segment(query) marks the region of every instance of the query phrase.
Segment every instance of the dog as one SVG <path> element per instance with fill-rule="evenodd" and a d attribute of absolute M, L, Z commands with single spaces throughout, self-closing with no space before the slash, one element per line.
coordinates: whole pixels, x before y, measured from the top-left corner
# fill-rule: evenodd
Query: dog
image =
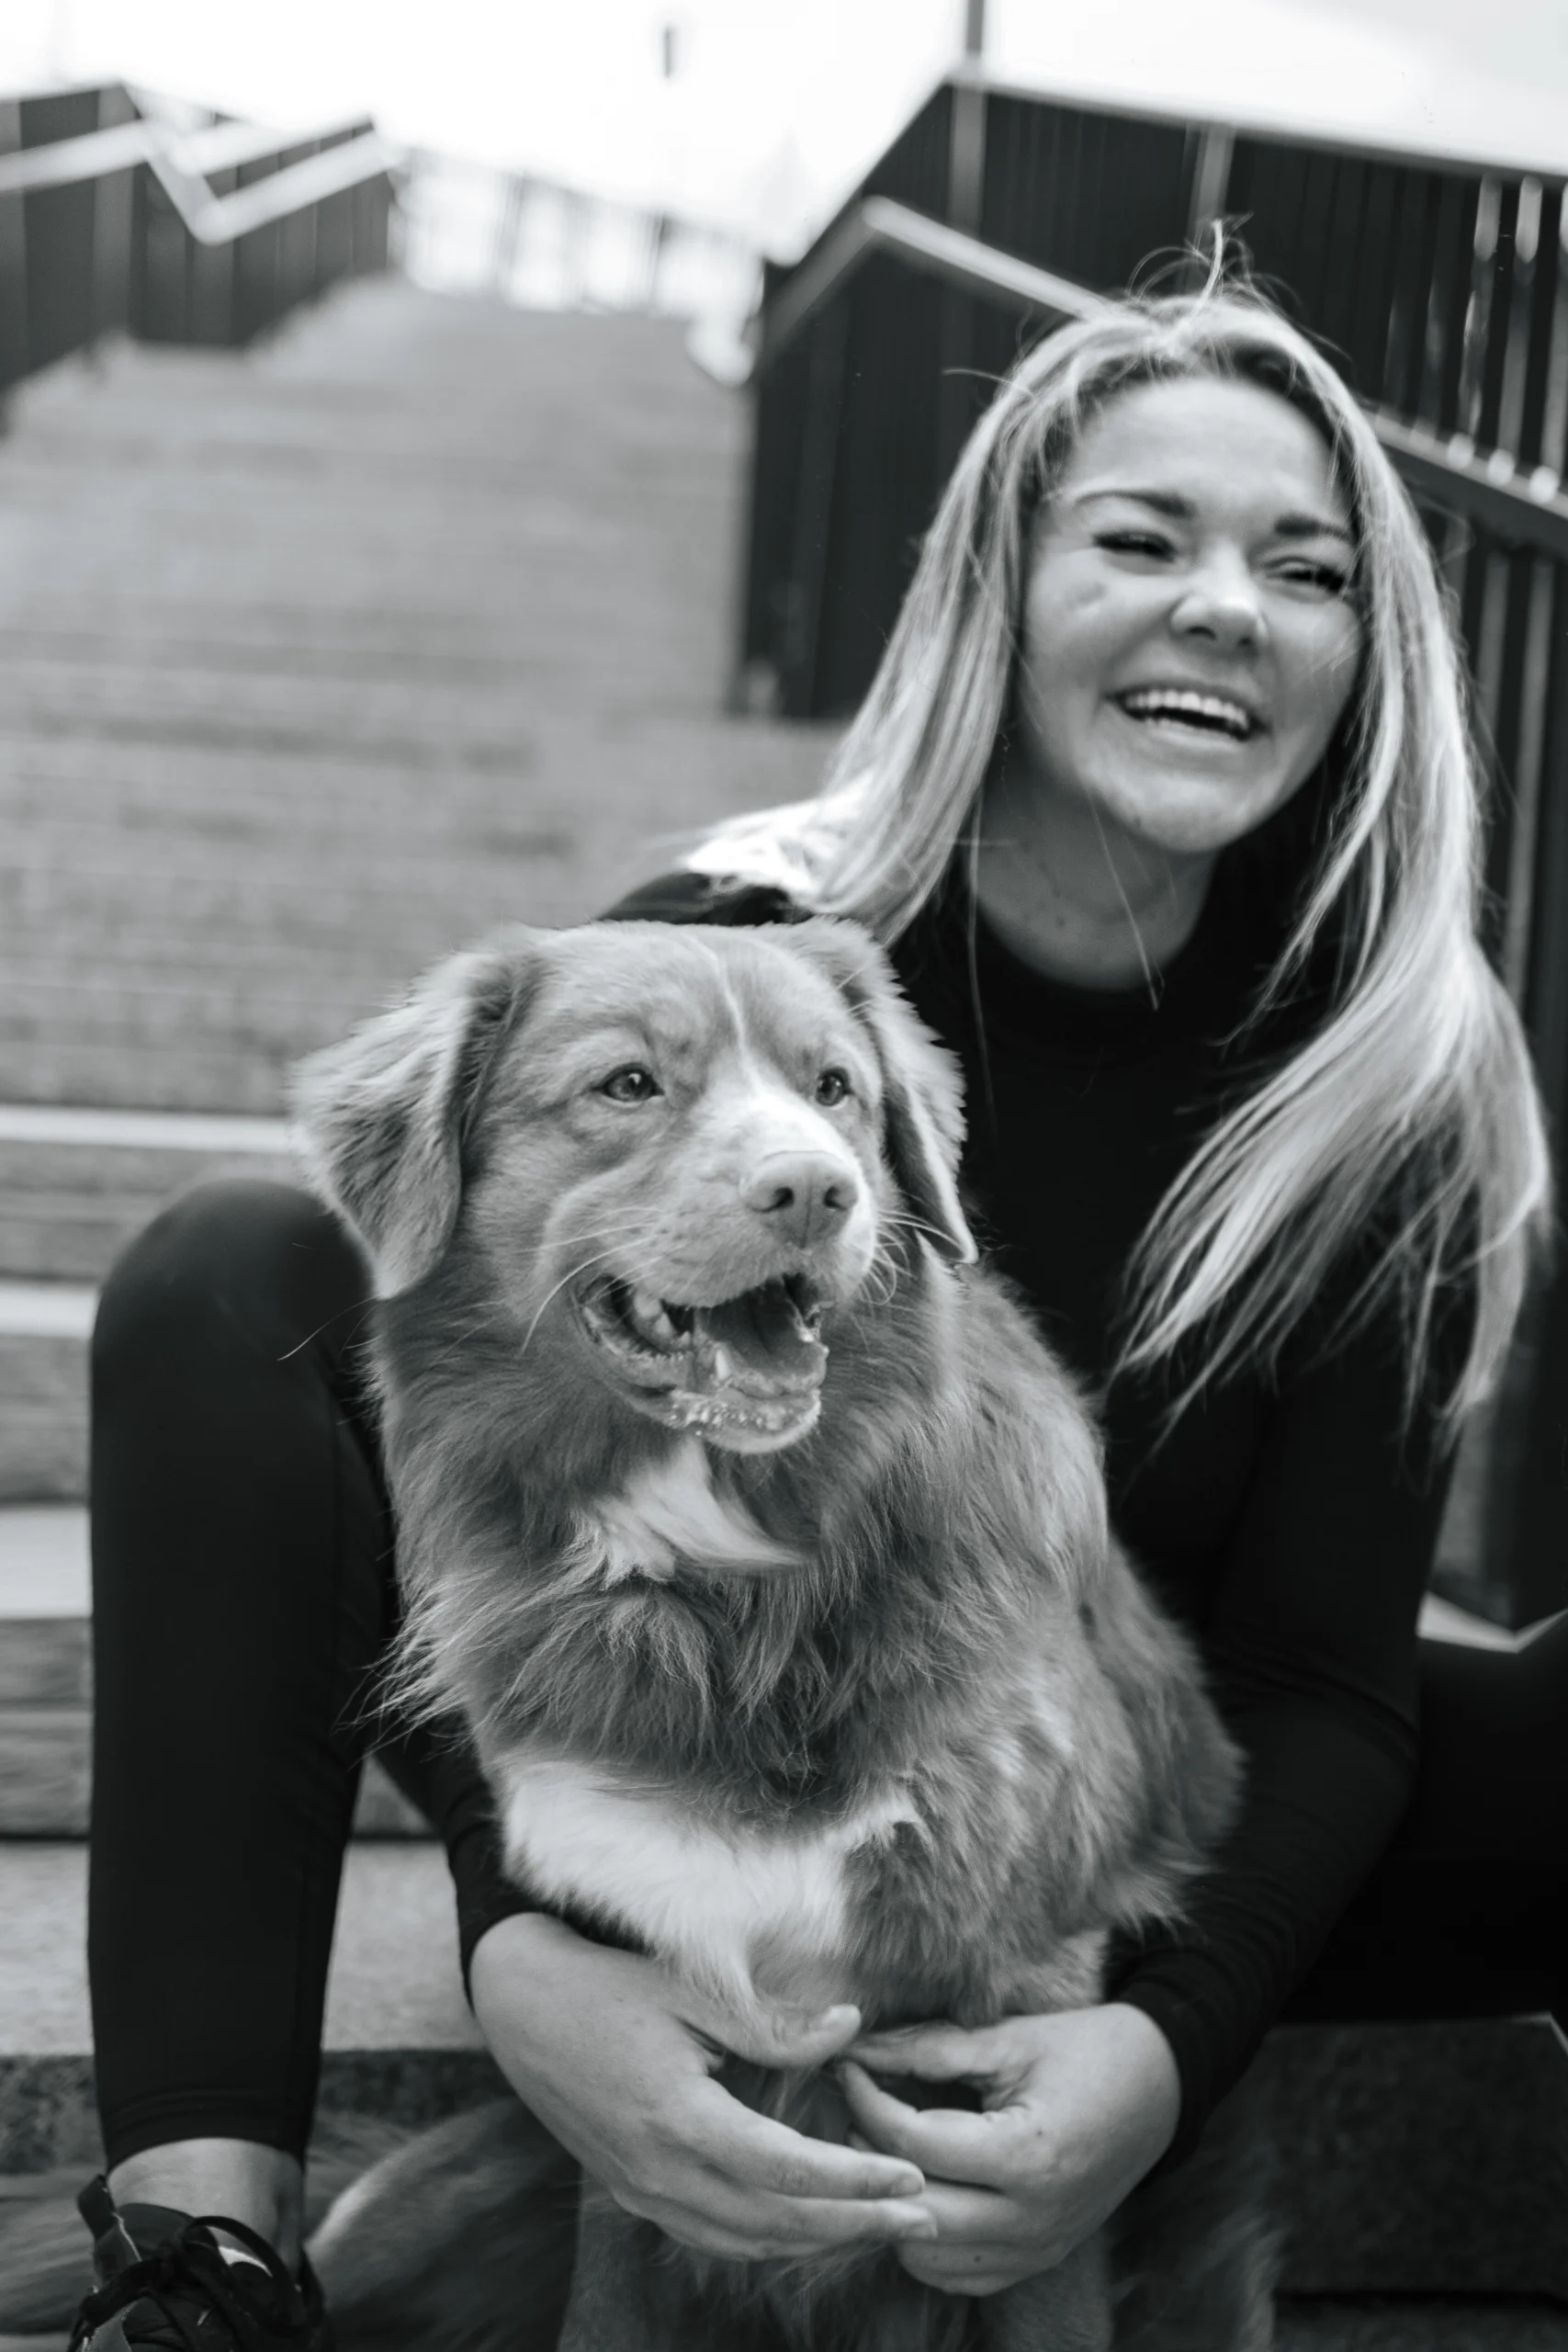
<path fill-rule="evenodd" d="M 870 2027 L 943 2016 L 968 2026 L 1099 2001 L 1111 1932 L 1169 1919 L 1235 1807 L 1239 1769 L 1187 1639 L 1155 1606 L 1109 1532 L 1099 1440 L 1083 1401 L 1003 1278 L 980 1264 L 956 1184 L 964 1121 L 958 1071 L 900 995 L 884 955 L 855 924 L 820 918 L 758 930 L 613 922 L 552 933 L 516 930 L 439 967 L 400 1007 L 303 1066 L 294 1102 L 314 1182 L 363 1241 L 377 1278 L 373 1358 L 408 1618 L 395 1679 L 403 1703 L 463 1716 L 492 1790 L 510 1873 L 571 1922 L 653 1955 L 744 2041 L 776 2016 L 852 2001 Z M 604 2198 L 586 2195 L 565 2345 L 573 2352 L 742 2352 L 754 2346 L 947 2352 L 979 2342 L 1015 2352 L 1258 2352 L 1270 2341 L 1268 2245 L 1211 2128 L 1209 2154 L 1131 2198 L 1116 2231 L 1015 2289 L 971 2302 L 915 2282 L 887 2247 L 746 2265 L 678 2247 Z M 724 2078 L 738 2095 L 808 2134 L 845 2140 L 849 2116 L 833 2073 L 776 2074 L 736 2063 Z M 315 2250 L 335 2311 L 352 2304 L 357 2267 L 397 2265 L 370 2182 L 326 2222 Z M 491 2249 L 490 2336 L 470 2301 L 464 2341 L 505 2343 L 505 2253 Z"/>

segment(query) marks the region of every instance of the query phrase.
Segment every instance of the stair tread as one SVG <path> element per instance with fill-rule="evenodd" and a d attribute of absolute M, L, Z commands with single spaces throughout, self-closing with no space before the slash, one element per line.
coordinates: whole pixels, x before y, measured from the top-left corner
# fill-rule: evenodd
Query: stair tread
<path fill-rule="evenodd" d="M 346 1856 L 328 1996 L 323 2047 L 333 2051 L 471 2050 L 481 2045 L 459 1981 L 453 1894 L 445 1855 L 435 1844 L 410 1842 L 351 1845 Z M 0 1841 L 0 2057 L 85 2054 L 91 2047 L 85 1971 L 86 1849 L 78 1843 Z"/>

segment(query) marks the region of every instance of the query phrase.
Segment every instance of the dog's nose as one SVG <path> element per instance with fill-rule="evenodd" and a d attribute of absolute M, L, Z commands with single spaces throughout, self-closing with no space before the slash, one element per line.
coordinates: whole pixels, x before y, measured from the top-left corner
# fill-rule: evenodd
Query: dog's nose
<path fill-rule="evenodd" d="M 856 1173 L 844 1161 L 824 1153 L 797 1151 L 773 1153 L 757 1164 L 739 1188 L 744 1204 L 767 1217 L 775 1229 L 797 1246 L 813 1244 L 832 1230 L 854 1206 L 861 1190 Z"/>

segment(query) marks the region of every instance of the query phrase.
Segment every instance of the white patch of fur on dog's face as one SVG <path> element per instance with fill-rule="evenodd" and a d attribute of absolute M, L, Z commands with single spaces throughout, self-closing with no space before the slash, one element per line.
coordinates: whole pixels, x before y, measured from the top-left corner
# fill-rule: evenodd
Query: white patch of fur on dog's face
<path fill-rule="evenodd" d="M 728 1820 L 722 1827 L 663 1791 L 637 1785 L 605 1766 L 522 1751 L 495 1760 L 508 1869 L 545 1902 L 574 1906 L 635 1935 L 648 1950 L 733 2018 L 752 2022 L 772 2007 L 819 2007 L 849 1995 L 847 1865 L 857 1850 L 886 1845 L 901 1826 L 922 1826 L 909 1798 L 895 1788 L 838 1821 L 762 1835 Z"/>

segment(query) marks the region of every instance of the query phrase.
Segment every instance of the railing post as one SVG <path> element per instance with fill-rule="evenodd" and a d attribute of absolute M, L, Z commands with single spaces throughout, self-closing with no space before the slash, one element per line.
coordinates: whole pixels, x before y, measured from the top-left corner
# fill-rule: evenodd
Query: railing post
<path fill-rule="evenodd" d="M 18 192 L 0 197 L 0 395 L 28 373 L 28 295 L 24 195 Z M 15 100 L 0 99 L 0 154 L 17 152 L 21 144 L 19 104 Z"/>
<path fill-rule="evenodd" d="M 829 591 L 829 567 L 849 331 L 848 308 L 840 302 L 816 322 L 811 348 L 794 544 L 789 570 L 790 608 L 785 616 L 780 667 L 781 684 L 789 715 L 803 718 L 819 717 L 817 696 Z"/>
<path fill-rule="evenodd" d="M 1187 230 L 1188 243 L 1196 250 L 1201 250 L 1215 222 L 1223 220 L 1227 202 L 1235 146 L 1234 133 L 1226 128 L 1208 125 L 1199 136 Z"/>

